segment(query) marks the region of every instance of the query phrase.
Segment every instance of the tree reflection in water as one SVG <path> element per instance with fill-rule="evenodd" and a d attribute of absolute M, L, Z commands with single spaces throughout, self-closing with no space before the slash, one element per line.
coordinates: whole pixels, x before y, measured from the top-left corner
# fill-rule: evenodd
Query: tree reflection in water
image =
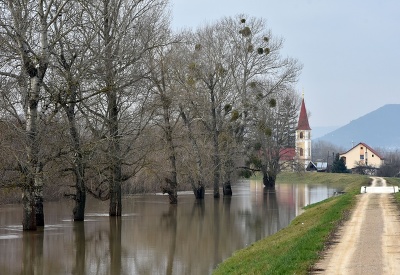
<path fill-rule="evenodd" d="M 235 251 L 271 234 L 288 225 L 305 205 L 327 198 L 337 190 L 321 185 L 310 186 L 287 184 L 278 184 L 274 190 L 265 189 L 260 181 L 245 181 L 233 186 L 234 196 L 214 199 L 210 191 L 203 200 L 196 200 L 192 194 L 181 194 L 178 205 L 170 205 L 164 197 L 156 195 L 133 196 L 124 198 L 124 212 L 122 217 L 108 217 L 108 204 L 89 199 L 87 205 L 89 209 L 84 222 L 73 222 L 70 218 L 70 209 L 65 202 L 55 202 L 47 203 L 46 226 L 41 232 L 22 232 L 21 226 L 16 226 L 20 221 L 20 206 L 0 206 L 0 274 L 7 274 L 210 274 L 215 267 Z"/>
<path fill-rule="evenodd" d="M 22 265 L 23 269 L 22 274 L 29 274 L 36 275 L 43 274 L 43 230 L 39 229 L 36 231 L 26 231 L 22 232 L 23 250 L 23 260 Z"/>
<path fill-rule="evenodd" d="M 86 248 L 85 227 L 85 223 L 82 221 L 77 221 L 79 222 L 74 222 L 73 227 L 73 231 L 75 239 L 75 266 L 72 271 L 72 273 L 77 275 L 81 274 L 85 274 L 86 264 Z"/>

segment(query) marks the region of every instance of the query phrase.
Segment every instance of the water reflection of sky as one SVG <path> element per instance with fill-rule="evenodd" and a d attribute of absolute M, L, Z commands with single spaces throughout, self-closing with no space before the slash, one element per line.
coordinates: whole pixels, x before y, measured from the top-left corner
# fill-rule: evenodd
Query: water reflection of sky
<path fill-rule="evenodd" d="M 7 205 L 0 208 L 0 274 L 181 274 L 209 274 L 216 265 L 228 257 L 235 251 L 271 234 L 288 225 L 293 218 L 301 212 L 304 206 L 324 199 L 333 195 L 336 190 L 320 185 L 280 184 L 273 191 L 264 189 L 261 181 L 241 181 L 233 187 L 233 197 L 216 199 L 208 192 L 204 201 L 196 201 L 191 193 L 180 193 L 178 205 L 169 205 L 167 197 L 159 195 L 126 196 L 123 201 L 123 216 L 119 219 L 107 217 L 108 203 L 89 199 L 86 210 L 86 221 L 82 223 L 75 223 L 71 220 L 73 204 L 69 201 L 45 203 L 45 228 L 36 232 L 23 232 L 21 227 L 22 213 L 21 206 Z"/>

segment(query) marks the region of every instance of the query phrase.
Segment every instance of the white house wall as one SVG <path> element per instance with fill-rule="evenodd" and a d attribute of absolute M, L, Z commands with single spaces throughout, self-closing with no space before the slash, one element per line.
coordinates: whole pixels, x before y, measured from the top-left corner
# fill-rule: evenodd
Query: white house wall
<path fill-rule="evenodd" d="M 344 154 L 340 154 L 340 157 L 344 157 L 346 158 L 346 162 L 345 162 L 348 169 L 351 169 L 359 165 L 366 165 L 378 168 L 381 166 L 382 162 L 381 158 L 380 158 L 362 144 L 359 144 L 346 153 Z"/>

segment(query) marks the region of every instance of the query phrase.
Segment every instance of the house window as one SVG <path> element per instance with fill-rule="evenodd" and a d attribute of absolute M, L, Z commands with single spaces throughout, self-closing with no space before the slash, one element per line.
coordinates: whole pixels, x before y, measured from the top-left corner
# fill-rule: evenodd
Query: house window
<path fill-rule="evenodd" d="M 300 156 L 303 156 L 304 155 L 303 148 L 300 148 Z"/>
<path fill-rule="evenodd" d="M 363 160 L 364 159 L 364 155 L 360 155 L 360 160 Z"/>
<path fill-rule="evenodd" d="M 360 147 L 361 151 L 363 148 L 364 147 Z"/>
<path fill-rule="evenodd" d="M 300 139 L 303 139 L 303 134 L 304 136 L 303 132 L 300 132 Z"/>
<path fill-rule="evenodd" d="M 374 154 L 372 154 L 372 157 L 374 157 Z"/>

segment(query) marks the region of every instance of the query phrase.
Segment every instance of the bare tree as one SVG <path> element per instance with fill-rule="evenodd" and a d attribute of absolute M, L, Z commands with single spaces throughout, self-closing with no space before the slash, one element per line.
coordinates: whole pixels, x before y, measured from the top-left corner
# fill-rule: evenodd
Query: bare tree
<path fill-rule="evenodd" d="M 179 119 L 179 111 L 175 92 L 173 88 L 171 72 L 173 64 L 170 47 L 157 48 L 150 53 L 150 79 L 154 86 L 153 92 L 156 96 L 154 108 L 161 111 L 156 111 L 154 120 L 155 120 L 162 130 L 166 146 L 169 165 L 168 174 L 165 178 L 165 183 L 161 186 L 163 193 L 168 193 L 170 204 L 176 204 L 178 201 L 177 190 L 178 186 L 177 171 L 177 156 L 176 147 L 174 143 L 174 129 Z M 161 122 L 156 118 L 161 117 Z"/>
<path fill-rule="evenodd" d="M 297 113 L 299 105 L 299 97 L 293 90 L 289 90 L 280 94 L 268 96 L 265 100 L 261 100 L 254 116 L 253 127 L 253 134 L 250 139 L 248 144 L 251 154 L 249 157 L 250 162 L 255 168 L 260 170 L 263 176 L 263 182 L 266 187 L 271 188 L 275 188 L 275 181 L 278 173 L 288 165 L 294 166 L 293 159 L 285 159 L 291 154 L 290 150 L 294 150 L 295 143 L 294 136 L 297 120 Z M 277 100 L 271 97 L 277 97 Z"/>
<path fill-rule="evenodd" d="M 143 114 L 144 107 L 140 105 L 148 99 L 147 85 L 140 84 L 149 72 L 144 70 L 146 52 L 164 43 L 160 38 L 160 28 L 166 25 L 164 11 L 166 2 L 162 0 L 130 1 L 124 0 L 100 0 L 86 3 L 86 10 L 90 19 L 92 29 L 97 35 L 91 46 L 91 55 L 96 56 L 97 62 L 93 66 L 96 77 L 92 84 L 93 89 L 98 91 L 98 97 L 93 99 L 91 105 L 87 104 L 88 112 L 104 122 L 106 132 L 101 135 L 107 143 L 105 151 L 108 164 L 100 170 L 104 177 L 104 182 L 108 182 L 108 194 L 105 198 L 110 198 L 110 205 L 109 212 L 110 216 L 120 216 L 122 212 L 121 197 L 121 184 L 124 180 L 122 169 L 127 150 L 132 147 L 121 140 L 128 135 L 124 135 L 124 129 L 129 130 L 121 126 L 124 110 L 127 114 L 133 109 L 139 110 Z M 141 97 L 142 102 L 136 102 L 131 99 Z M 142 125 L 137 125 L 136 129 L 140 132 Z M 142 122 L 145 118 L 139 117 Z M 123 149 L 123 143 L 127 146 Z"/>
<path fill-rule="evenodd" d="M 3 43 L 2 47 L 6 48 L 10 56 L 4 56 L 1 75 L 13 78 L 18 81 L 23 101 L 23 107 L 25 119 L 26 153 L 26 161 L 19 163 L 25 176 L 23 187 L 23 230 L 36 230 L 36 226 L 44 226 L 43 199 L 43 182 L 42 178 L 43 164 L 39 158 L 40 150 L 38 121 L 40 116 L 41 107 L 40 103 L 46 74 L 50 61 L 50 52 L 55 40 L 59 39 L 54 34 L 54 23 L 68 1 L 0 1 L 0 7 L 1 13 L 0 22 L 1 34 Z"/>
<path fill-rule="evenodd" d="M 74 178 L 74 185 L 75 192 L 67 195 L 73 198 L 75 202 L 73 213 L 73 217 L 75 221 L 84 221 L 86 198 L 85 172 L 88 152 L 84 152 L 82 132 L 82 115 L 79 111 L 80 102 L 95 95 L 95 92 L 85 91 L 90 74 L 93 61 L 90 57 L 90 45 L 95 36 L 84 22 L 87 15 L 82 6 L 76 1 L 71 1 L 65 8 L 63 13 L 59 14 L 57 19 L 54 23 L 54 29 L 60 35 L 60 39 L 55 44 L 51 52 L 52 57 L 54 61 L 50 66 L 51 74 L 47 88 L 48 92 L 53 95 L 52 98 L 58 109 L 62 110 L 65 114 L 69 137 L 69 148 L 65 151 L 64 160 L 68 159 L 66 155 L 70 156 L 70 161 L 64 162 L 63 172 L 71 171 Z"/>
<path fill-rule="evenodd" d="M 230 178 L 235 167 L 234 161 L 242 149 L 241 145 L 251 121 L 252 110 L 254 106 L 264 108 L 256 104 L 272 94 L 278 94 L 289 89 L 296 80 L 301 67 L 296 60 L 288 58 L 282 58 L 279 53 L 283 43 L 282 39 L 274 38 L 263 20 L 254 18 L 246 19 L 240 15 L 233 18 L 225 18 L 214 24 L 200 29 L 191 38 L 193 55 L 189 68 L 188 77 L 196 91 L 198 96 L 193 107 L 198 109 L 199 116 L 212 137 L 213 148 L 214 182 L 214 196 L 219 197 L 219 182 L 222 176 L 224 181 L 223 190 L 226 195 L 230 194 Z M 200 110 L 198 106 L 203 106 Z M 209 113 L 204 111 L 209 109 Z"/>

